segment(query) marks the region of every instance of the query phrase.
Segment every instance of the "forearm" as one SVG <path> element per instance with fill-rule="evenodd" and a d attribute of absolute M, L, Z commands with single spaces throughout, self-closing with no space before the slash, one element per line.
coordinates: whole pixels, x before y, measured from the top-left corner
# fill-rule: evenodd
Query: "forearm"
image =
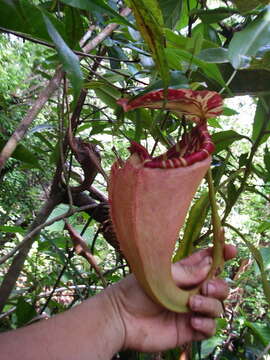
<path fill-rule="evenodd" d="M 6 333 L 0 334 L 0 338 L 1 360 L 37 360 L 52 360 L 50 359 L 65 360 L 90 360 L 108 360 L 123 346 L 124 332 L 118 318 L 118 313 L 113 302 L 104 292 L 92 298 L 64 313 L 30 326 Z"/>

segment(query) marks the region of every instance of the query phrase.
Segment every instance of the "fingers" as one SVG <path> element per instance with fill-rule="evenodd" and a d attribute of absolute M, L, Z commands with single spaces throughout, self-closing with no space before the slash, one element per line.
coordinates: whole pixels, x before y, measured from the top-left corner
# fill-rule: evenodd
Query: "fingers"
<path fill-rule="evenodd" d="M 224 256 L 225 260 L 229 260 L 235 257 L 236 257 L 237 253 L 237 250 L 235 246 L 228 244 L 226 244 L 224 248 Z"/>
<path fill-rule="evenodd" d="M 189 300 L 189 306 L 191 310 L 202 315 L 208 316 L 213 318 L 218 317 L 222 314 L 223 310 L 222 305 L 220 301 L 214 298 L 211 298 L 200 295 L 193 295 Z"/>
<path fill-rule="evenodd" d="M 216 324 L 214 319 L 201 317 L 197 316 L 193 316 L 190 321 L 192 328 L 196 331 L 193 337 L 196 341 L 202 340 L 207 337 L 210 337 L 214 335 L 216 331 Z"/>
<path fill-rule="evenodd" d="M 211 256 L 204 256 L 201 261 L 196 264 L 190 264 L 186 262 L 182 261 L 177 263 L 173 265 L 172 270 L 172 275 L 174 280 L 178 286 L 183 287 L 191 287 L 201 283 L 206 277 L 211 268 L 212 260 Z"/>
<path fill-rule="evenodd" d="M 195 286 L 201 283 L 206 278 L 211 267 L 212 259 L 211 255 L 212 253 L 212 248 L 201 250 L 182 260 L 172 265 L 172 273 L 174 280 L 178 286 L 183 287 L 190 287 Z M 224 250 L 224 257 L 226 261 L 236 256 L 237 250 L 233 245 L 225 245 Z M 224 288 L 217 285 L 216 291 L 219 291 L 221 294 L 217 293 L 217 298 L 222 299 L 226 298 L 228 292 L 223 293 Z M 211 290 L 208 295 L 208 290 L 206 284 L 205 287 L 204 294 L 208 296 L 212 296 L 216 297 L 215 294 L 211 295 Z M 211 284 L 208 285 L 211 287 Z"/>
<path fill-rule="evenodd" d="M 203 295 L 221 300 L 225 300 L 229 294 L 229 290 L 228 286 L 224 280 L 217 278 L 215 278 L 203 283 L 201 290 L 202 295 Z"/>

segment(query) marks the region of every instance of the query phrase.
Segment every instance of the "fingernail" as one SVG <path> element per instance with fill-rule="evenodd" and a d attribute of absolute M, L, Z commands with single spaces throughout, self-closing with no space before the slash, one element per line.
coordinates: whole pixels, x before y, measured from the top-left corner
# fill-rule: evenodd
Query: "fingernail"
<path fill-rule="evenodd" d="M 198 295 L 193 295 L 195 296 L 192 296 L 190 300 L 191 302 L 191 306 L 192 310 L 196 310 L 195 311 L 200 309 L 201 307 L 202 301 L 202 297 Z"/>

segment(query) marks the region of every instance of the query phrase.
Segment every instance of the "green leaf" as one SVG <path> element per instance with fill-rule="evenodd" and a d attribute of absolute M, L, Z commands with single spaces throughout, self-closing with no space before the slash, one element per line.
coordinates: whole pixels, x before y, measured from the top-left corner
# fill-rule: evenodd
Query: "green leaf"
<path fill-rule="evenodd" d="M 25 233 L 25 229 L 21 228 L 23 227 L 17 226 L 0 226 L 0 231 L 4 233 L 16 233 L 23 234 Z"/>
<path fill-rule="evenodd" d="M 265 232 L 265 231 L 270 229 L 270 222 L 268 221 L 264 221 L 262 222 L 261 222 L 257 229 L 258 234 L 259 233 L 261 233 Z"/>
<path fill-rule="evenodd" d="M 189 84 L 187 79 L 183 72 L 179 71 L 175 70 L 177 71 L 170 71 L 170 75 L 169 86 L 167 87 L 174 89 L 189 88 Z M 156 81 L 151 83 L 142 90 L 144 91 L 140 91 L 136 96 L 132 97 L 132 101 L 133 100 L 138 97 L 150 92 L 155 91 L 162 89 L 164 89 L 164 84 L 162 80 L 158 80 Z"/>
<path fill-rule="evenodd" d="M 191 15 L 195 15 L 199 17 L 202 21 L 203 23 L 207 24 L 216 23 L 234 15 L 240 13 L 236 10 L 231 8 L 223 7 L 219 7 L 221 8 L 209 9 L 205 10 L 199 9 L 193 9 L 190 13 Z"/>
<path fill-rule="evenodd" d="M 84 34 L 86 29 L 84 27 L 83 23 L 83 19 L 78 9 L 67 6 L 65 6 L 64 11 L 65 15 L 64 19 L 65 25 L 65 30 L 66 36 L 68 40 L 68 44 L 71 48 L 76 49 L 80 49 L 79 42 L 81 38 L 82 38 Z"/>
<path fill-rule="evenodd" d="M 262 127 L 264 127 L 266 122 L 265 132 L 269 132 L 270 130 L 270 123 L 269 118 L 270 108 L 269 103 L 270 105 L 270 98 L 269 94 L 259 98 L 257 105 L 256 111 L 253 124 L 252 139 L 253 141 L 257 141 L 256 140 L 260 134 Z M 260 144 L 264 143 L 268 138 L 269 138 L 270 134 L 267 134 L 262 137 Z"/>
<path fill-rule="evenodd" d="M 104 12 L 110 15 L 115 17 L 115 20 L 117 20 L 121 23 L 131 27 L 135 27 L 133 25 L 117 12 L 102 0 L 61 0 L 61 2 L 73 7 L 84 10 L 91 12 L 89 13 L 95 12 L 100 13 L 104 13 Z"/>
<path fill-rule="evenodd" d="M 119 108 L 119 106 L 116 102 L 116 101 L 115 97 L 111 96 L 108 92 L 103 89 L 105 88 L 99 89 L 101 88 L 97 88 L 93 90 L 95 91 L 97 97 L 106 105 L 113 109 L 115 109 Z"/>
<path fill-rule="evenodd" d="M 203 359 L 208 358 L 209 355 L 215 350 L 217 346 L 221 345 L 223 343 L 223 339 L 221 337 L 217 336 L 214 336 L 202 342 L 202 344 L 201 355 Z"/>
<path fill-rule="evenodd" d="M 15 150 L 11 156 L 13 158 L 27 164 L 31 165 L 31 167 L 37 168 L 41 169 L 42 167 L 40 165 L 38 160 L 34 154 L 23 145 L 22 144 L 18 144 Z M 5 145 L 5 141 L 2 139 L 0 139 L 0 150 L 2 150 Z"/>
<path fill-rule="evenodd" d="M 165 42 L 164 25 L 163 16 L 157 0 L 127 0 L 128 5 L 132 10 L 135 17 L 138 28 L 141 34 L 149 48 L 152 55 L 161 78 L 163 81 L 165 90 L 168 86 L 169 80 L 169 69 L 165 52 Z"/>
<path fill-rule="evenodd" d="M 80 66 L 79 58 L 75 55 L 65 42 L 53 25 L 47 16 L 44 13 L 43 17 L 49 34 L 56 47 L 59 57 L 68 76 L 71 82 L 74 92 L 75 99 L 78 97 L 83 84 L 83 75 Z"/>
<path fill-rule="evenodd" d="M 267 11 L 263 12 L 255 21 L 253 21 L 243 30 L 234 34 L 229 46 L 229 58 L 233 67 L 237 69 L 243 68 L 247 66 L 246 57 L 255 56 L 259 49 L 264 46 L 269 44 L 270 32 L 270 6 L 267 6 Z"/>
<path fill-rule="evenodd" d="M 193 251 L 194 243 L 198 238 L 201 232 L 207 214 L 209 209 L 209 199 L 208 192 L 204 192 L 198 200 L 194 204 L 191 208 L 186 224 L 183 238 L 180 243 L 173 260 L 175 262 L 180 260 L 190 255 Z"/>
<path fill-rule="evenodd" d="M 0 0 L 0 26 L 4 28 L 22 33 L 29 35 L 34 38 L 38 38 L 50 42 L 51 39 L 47 31 L 45 26 L 41 9 L 38 6 L 31 4 L 31 2 L 27 0 L 22 0 L 18 1 L 14 0 Z M 65 37 L 64 27 L 62 23 L 44 10 L 43 11 L 50 19 L 54 26 L 61 35 Z"/>
<path fill-rule="evenodd" d="M 229 116 L 238 115 L 239 113 L 239 112 L 233 109 L 226 107 L 225 108 L 224 106 L 222 115 L 225 116 Z"/>
<path fill-rule="evenodd" d="M 252 254 L 252 255 L 255 260 L 258 267 L 259 268 L 261 277 L 262 285 L 264 293 L 266 299 L 270 306 L 270 284 L 267 277 L 264 264 L 263 258 L 261 253 L 251 242 L 246 239 L 246 237 L 241 234 L 239 234 Z"/>
<path fill-rule="evenodd" d="M 236 186 L 234 184 L 234 179 L 228 183 L 227 188 L 228 203 L 229 204 L 227 205 L 234 204 L 237 198 L 238 198 L 238 194 Z"/>
<path fill-rule="evenodd" d="M 265 167 L 270 174 L 270 153 L 268 147 L 266 146 L 264 154 L 264 161 Z"/>
<path fill-rule="evenodd" d="M 26 324 L 36 316 L 37 314 L 34 307 L 32 305 L 25 301 L 23 297 L 20 297 L 18 300 L 16 308 L 17 324 L 18 327 L 20 327 Z"/>
<path fill-rule="evenodd" d="M 205 74 L 207 76 L 218 82 L 218 83 L 224 87 L 226 87 L 226 84 L 219 69 L 216 64 L 213 64 L 207 63 L 188 52 L 184 50 L 172 48 L 167 48 L 165 50 L 169 65 L 171 67 L 175 69 L 182 69 L 182 63 L 190 64 L 190 65 L 194 64 L 198 66 Z"/>
<path fill-rule="evenodd" d="M 86 88 L 92 89 L 95 90 L 101 90 L 105 93 L 106 93 L 110 96 L 115 99 L 115 101 L 120 98 L 122 94 L 121 93 L 117 88 L 109 83 L 110 82 L 100 80 L 94 81 L 96 80 L 89 81 L 91 82 L 86 83 Z"/>
<path fill-rule="evenodd" d="M 199 53 L 198 58 L 204 61 L 211 63 L 225 63 L 229 62 L 228 53 L 228 49 L 223 48 L 219 47 L 221 48 L 212 48 L 204 49 Z"/>
<path fill-rule="evenodd" d="M 181 16 L 181 13 L 183 4 L 183 0 L 157 0 L 158 2 L 163 15 L 165 26 L 171 29 L 174 29 Z"/>
<path fill-rule="evenodd" d="M 237 7 L 241 13 L 246 13 L 254 9 L 259 6 L 259 5 L 263 3 L 263 1 L 257 0 L 234 0 L 234 2 Z M 267 5 L 268 1 L 266 2 L 265 0 L 265 5 Z"/>
<path fill-rule="evenodd" d="M 250 328 L 254 334 L 255 335 L 258 337 L 261 342 L 265 347 L 269 345 L 270 341 L 270 327 L 264 324 L 251 322 L 246 321 L 245 320 L 244 325 Z"/>
<path fill-rule="evenodd" d="M 218 121 L 219 120 L 214 119 L 216 118 L 212 118 L 207 120 L 208 125 L 215 128 L 219 128 L 222 129 L 222 127 Z"/>
<path fill-rule="evenodd" d="M 216 154 L 230 146 L 230 145 L 236 141 L 237 141 L 242 139 L 246 137 L 232 130 L 227 130 L 229 131 L 224 131 L 217 133 L 216 133 L 212 136 L 212 140 L 214 141 L 216 148 L 215 152 Z"/>

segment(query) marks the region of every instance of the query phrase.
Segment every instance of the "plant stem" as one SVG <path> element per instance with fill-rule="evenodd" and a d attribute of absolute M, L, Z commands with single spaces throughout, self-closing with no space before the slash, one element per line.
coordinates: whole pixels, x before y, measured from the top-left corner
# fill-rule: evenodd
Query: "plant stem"
<path fill-rule="evenodd" d="M 224 263 L 223 251 L 224 247 L 224 229 L 222 228 L 221 221 L 219 216 L 218 211 L 215 194 L 215 189 L 213 183 L 212 172 L 210 168 L 207 173 L 206 178 L 208 183 L 209 193 L 209 199 L 211 208 L 211 212 L 213 231 L 213 242 L 214 246 L 213 253 L 213 264 L 209 274 L 209 278 L 213 276 L 222 271 Z"/>

